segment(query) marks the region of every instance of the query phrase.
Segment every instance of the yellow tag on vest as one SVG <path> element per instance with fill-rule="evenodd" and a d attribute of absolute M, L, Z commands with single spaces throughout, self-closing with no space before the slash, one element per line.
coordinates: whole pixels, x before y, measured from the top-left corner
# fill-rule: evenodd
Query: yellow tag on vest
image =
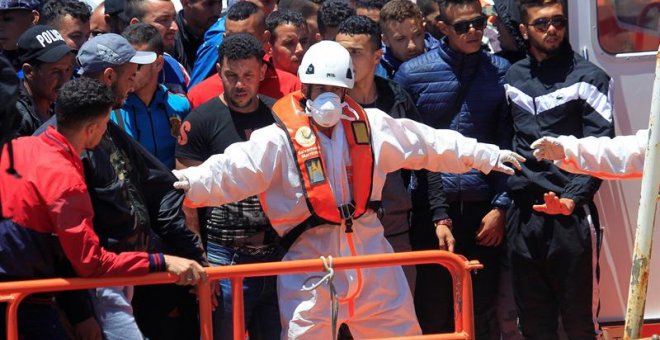
<path fill-rule="evenodd" d="M 355 139 L 355 143 L 358 144 L 370 144 L 370 140 L 368 130 L 366 123 L 367 122 L 361 121 L 355 121 L 351 123 L 351 125 Z"/>

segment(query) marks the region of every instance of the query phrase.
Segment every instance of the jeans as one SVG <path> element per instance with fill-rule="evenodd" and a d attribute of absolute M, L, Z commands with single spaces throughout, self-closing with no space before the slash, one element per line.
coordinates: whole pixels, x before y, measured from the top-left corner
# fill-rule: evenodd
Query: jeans
<path fill-rule="evenodd" d="M 243 280 L 245 324 L 251 340 L 269 339 L 279 339 L 281 330 L 280 318 L 276 287 L 276 275 L 266 277 L 248 277 Z M 209 261 L 213 266 L 219 266 L 280 261 L 283 255 L 283 250 L 264 256 L 256 256 L 248 255 L 237 252 L 231 248 L 208 242 L 207 250 Z M 213 313 L 214 340 L 233 340 L 233 323 L 231 279 L 219 280 L 222 295 L 220 305 Z"/>
<path fill-rule="evenodd" d="M 133 315 L 133 310 L 131 305 L 131 301 L 133 294 L 133 286 L 122 286 L 118 287 L 102 287 L 90 290 L 97 320 L 103 332 L 104 339 L 109 340 L 121 339 L 132 340 L 140 340 L 144 338 L 140 331 Z"/>

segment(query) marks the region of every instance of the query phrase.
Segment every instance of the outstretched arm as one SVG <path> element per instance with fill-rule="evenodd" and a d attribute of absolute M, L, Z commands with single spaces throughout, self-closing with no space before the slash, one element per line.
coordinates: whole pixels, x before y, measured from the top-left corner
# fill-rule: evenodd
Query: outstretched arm
<path fill-rule="evenodd" d="M 556 165 L 567 171 L 580 174 L 585 174 L 604 179 L 621 179 L 641 177 L 643 168 L 645 152 L 648 141 L 648 130 L 639 130 L 636 135 L 613 137 L 587 137 L 579 139 L 573 136 L 543 137 L 532 144 L 536 158 L 540 159 L 554 160 Z"/>

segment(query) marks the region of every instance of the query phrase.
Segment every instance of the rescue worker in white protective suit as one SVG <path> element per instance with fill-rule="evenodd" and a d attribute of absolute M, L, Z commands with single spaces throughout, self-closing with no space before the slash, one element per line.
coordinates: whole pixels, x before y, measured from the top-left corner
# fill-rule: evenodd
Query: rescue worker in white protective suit
<path fill-rule="evenodd" d="M 563 170 L 574 173 L 585 174 L 604 179 L 619 179 L 638 178 L 642 176 L 645 154 L 649 137 L 649 130 L 645 129 L 638 131 L 635 135 L 612 137 L 587 137 L 579 139 L 573 136 L 543 137 L 535 141 L 531 146 L 534 151 L 534 156 L 539 160 L 551 160 Z"/>
<path fill-rule="evenodd" d="M 197 206 L 216 206 L 259 194 L 264 211 L 288 250 L 283 260 L 311 259 L 329 255 L 336 257 L 393 252 L 386 240 L 376 212 L 387 173 L 403 168 L 416 169 L 427 168 L 433 171 L 462 172 L 475 168 L 487 173 L 494 170 L 512 174 L 514 170 L 503 164 L 507 161 L 519 169 L 523 157 L 489 144 L 483 144 L 449 130 L 436 130 L 408 119 L 395 120 L 380 110 L 364 110 L 344 93 L 354 85 L 354 72 L 349 52 L 335 41 L 322 41 L 312 46 L 304 56 L 298 72 L 303 89 L 283 97 L 273 107 L 277 124 L 254 131 L 247 142 L 232 144 L 223 154 L 215 155 L 199 166 L 173 171 L 180 180 L 174 186 L 187 191 L 187 199 Z M 356 338 L 388 337 L 420 334 L 409 288 L 401 267 L 348 270 L 336 273 L 334 283 L 340 304 L 337 319 L 332 319 L 330 287 L 323 285 L 314 290 L 300 289 L 311 285 L 324 275 L 317 273 L 278 276 L 278 295 L 283 326 L 282 339 L 329 339 L 343 321 L 347 323 Z"/>

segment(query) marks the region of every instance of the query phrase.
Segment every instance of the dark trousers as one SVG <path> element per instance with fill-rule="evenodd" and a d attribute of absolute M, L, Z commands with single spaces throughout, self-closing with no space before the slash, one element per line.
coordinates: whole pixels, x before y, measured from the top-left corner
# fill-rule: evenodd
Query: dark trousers
<path fill-rule="evenodd" d="M 570 340 L 594 339 L 598 331 L 597 314 L 599 305 L 598 296 L 594 293 L 598 283 L 598 251 L 600 247 L 600 230 L 591 221 L 598 222 L 593 209 L 593 219 L 585 212 L 584 207 L 576 207 L 576 212 L 570 216 L 552 216 L 534 212 L 523 205 L 519 208 L 513 205 L 508 214 L 508 236 L 511 241 L 511 258 L 514 294 L 519 317 L 519 324 L 524 337 L 528 339 L 558 339 L 558 322 L 560 316 L 565 332 Z"/>
<path fill-rule="evenodd" d="M 501 247 L 486 247 L 477 244 L 475 238 L 482 219 L 492 208 L 489 202 L 455 202 L 450 204 L 448 212 L 453 221 L 453 234 L 456 240 L 455 252 L 473 260 L 478 260 L 484 265 L 484 269 L 472 274 L 476 339 L 485 340 L 498 338 L 496 325 L 495 304 L 499 281 L 499 260 L 501 252 Z M 428 334 L 453 331 L 453 302 L 451 277 L 446 269 L 432 265 L 418 266 L 417 288 L 415 296 L 415 303 L 419 321 L 424 333 Z M 431 222 L 423 238 L 429 240 L 424 246 L 428 249 L 438 249 L 438 241 Z"/>

